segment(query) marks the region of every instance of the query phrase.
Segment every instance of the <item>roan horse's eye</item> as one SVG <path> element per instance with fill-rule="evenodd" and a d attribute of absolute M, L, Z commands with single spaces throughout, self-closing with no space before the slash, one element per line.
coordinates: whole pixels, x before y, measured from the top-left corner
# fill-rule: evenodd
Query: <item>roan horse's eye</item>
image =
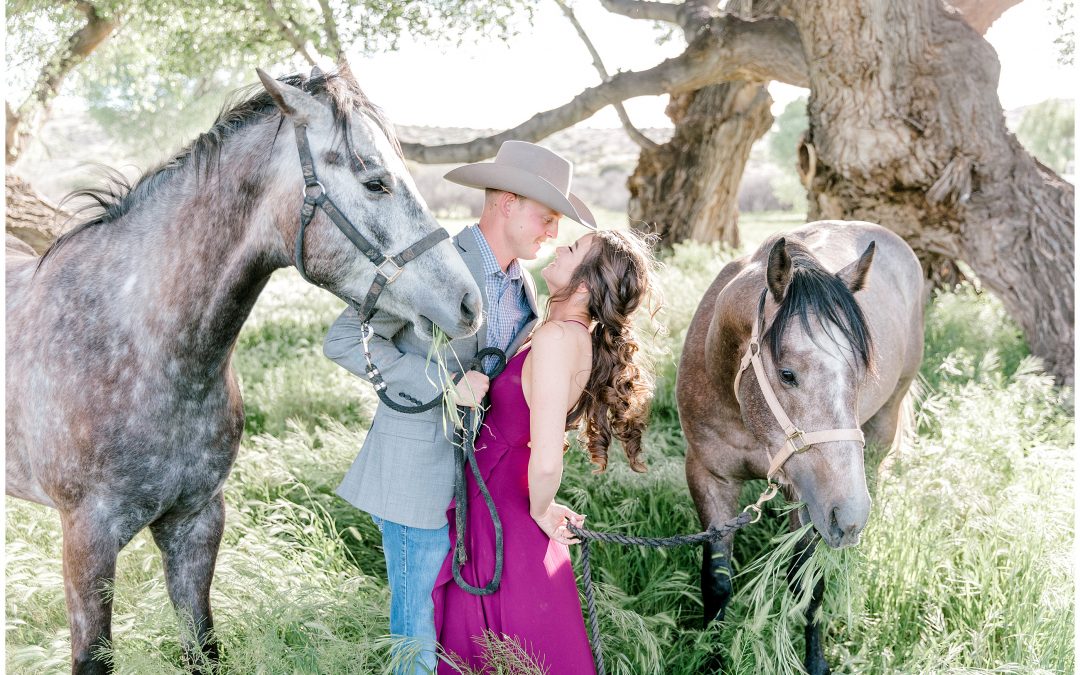
<path fill-rule="evenodd" d="M 364 187 L 370 192 L 375 193 L 385 192 L 386 193 L 390 192 L 387 186 L 382 179 L 373 179 L 363 183 Z"/>
<path fill-rule="evenodd" d="M 783 383 L 790 386 L 797 386 L 798 384 L 796 376 L 794 372 L 788 369 L 780 369 L 779 372 L 780 378 Z"/>

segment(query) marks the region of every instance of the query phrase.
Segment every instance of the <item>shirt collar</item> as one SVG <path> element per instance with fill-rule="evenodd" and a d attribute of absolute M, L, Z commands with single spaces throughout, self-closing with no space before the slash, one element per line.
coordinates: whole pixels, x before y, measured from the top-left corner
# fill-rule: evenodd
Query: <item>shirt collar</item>
<path fill-rule="evenodd" d="M 477 223 L 471 226 L 474 230 L 475 237 L 478 242 L 483 264 L 483 268 L 486 276 L 497 275 L 503 275 L 512 280 L 516 280 L 520 279 L 521 273 L 521 268 L 516 257 L 512 260 L 505 272 L 501 269 L 495 256 L 478 225 Z"/>

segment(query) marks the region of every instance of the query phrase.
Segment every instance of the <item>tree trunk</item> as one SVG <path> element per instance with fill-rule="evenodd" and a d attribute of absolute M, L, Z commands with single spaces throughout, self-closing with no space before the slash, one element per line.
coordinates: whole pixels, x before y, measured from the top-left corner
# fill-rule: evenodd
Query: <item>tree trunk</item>
<path fill-rule="evenodd" d="M 1074 188 L 1029 155 L 1007 129 L 996 91 L 1000 66 L 993 48 L 962 20 L 944 9 L 938 0 L 894 4 L 864 0 L 824 0 L 792 7 L 806 55 L 812 92 L 808 108 L 810 125 L 803 153 L 808 180 L 811 218 L 863 219 L 880 223 L 902 235 L 922 258 L 963 259 L 986 286 L 1000 297 L 1009 313 L 1019 322 L 1032 349 L 1061 383 L 1073 384 Z"/>
<path fill-rule="evenodd" d="M 667 112 L 676 125 L 671 141 L 654 149 L 642 151 L 638 165 L 627 183 L 630 190 L 629 219 L 640 228 L 657 231 L 665 248 L 687 239 L 704 242 L 722 242 L 733 247 L 739 246 L 737 196 L 743 172 L 751 147 L 771 126 L 773 119 L 770 109 L 772 100 L 764 86 L 742 82 L 732 82 L 706 87 L 672 99 Z"/>
<path fill-rule="evenodd" d="M 62 228 L 69 220 L 72 215 L 57 206 L 35 191 L 28 183 L 9 173 L 5 178 L 6 205 L 5 232 L 29 245 L 39 255 L 43 253 L 61 233 Z"/>

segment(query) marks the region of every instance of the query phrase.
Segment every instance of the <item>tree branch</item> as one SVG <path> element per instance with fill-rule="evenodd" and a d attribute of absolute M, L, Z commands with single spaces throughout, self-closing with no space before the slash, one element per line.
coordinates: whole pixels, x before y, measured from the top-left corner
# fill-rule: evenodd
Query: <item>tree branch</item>
<path fill-rule="evenodd" d="M 267 17 L 278 29 L 289 44 L 293 47 L 295 52 L 306 60 L 310 65 L 315 66 L 317 63 L 308 50 L 307 46 L 286 19 L 279 14 L 273 4 L 273 0 L 265 0 L 264 6 L 264 13 Z"/>
<path fill-rule="evenodd" d="M 807 67 L 796 28 L 792 22 L 777 17 L 748 22 L 730 15 L 715 18 L 680 56 L 667 60 L 648 70 L 619 73 L 603 84 L 587 89 L 563 106 L 536 115 L 515 128 L 464 143 L 430 146 L 413 143 L 402 143 L 406 158 L 423 163 L 453 163 L 477 161 L 494 155 L 504 140 L 537 141 L 587 118 L 605 106 L 643 95 L 675 94 L 730 80 L 765 82 L 776 80 L 803 87 L 807 86 Z"/>
<path fill-rule="evenodd" d="M 964 20 L 980 35 L 984 35 L 991 25 L 1008 9 L 1022 2 L 1022 0 L 946 0 L 945 4 L 959 11 Z"/>
<path fill-rule="evenodd" d="M 345 55 L 341 43 L 333 13 L 328 0 L 318 0 L 322 11 L 327 39 L 336 62 L 341 62 L 345 60 Z"/>
<path fill-rule="evenodd" d="M 14 117 L 17 128 L 12 133 L 11 124 L 12 116 L 8 114 L 8 128 L 6 150 L 6 163 L 10 165 L 14 162 L 26 139 L 40 127 L 48 116 L 53 99 L 57 96 L 63 82 L 73 69 L 84 60 L 119 27 L 119 17 L 104 18 L 97 13 L 97 8 L 88 0 L 76 0 L 75 7 L 87 17 L 86 24 L 69 37 L 66 43 L 44 66 L 29 96 L 18 108 Z"/>
<path fill-rule="evenodd" d="M 555 0 L 573 26 L 592 57 L 593 63 L 601 77 L 602 81 L 607 81 L 610 77 L 598 52 L 571 8 L 564 0 Z M 634 126 L 622 102 L 612 104 L 625 130 L 630 138 L 643 149 L 655 149 L 658 145 Z"/>
<path fill-rule="evenodd" d="M 652 20 L 678 24 L 680 6 L 672 3 L 650 1 L 646 0 L 601 0 L 601 5 L 610 12 L 635 19 Z"/>

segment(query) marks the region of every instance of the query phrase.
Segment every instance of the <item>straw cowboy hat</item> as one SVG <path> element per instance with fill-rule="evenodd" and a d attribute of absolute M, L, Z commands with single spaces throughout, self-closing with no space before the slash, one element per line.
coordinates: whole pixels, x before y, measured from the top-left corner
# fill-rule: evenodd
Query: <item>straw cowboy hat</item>
<path fill-rule="evenodd" d="M 493 162 L 468 164 L 452 170 L 445 175 L 446 180 L 472 188 L 491 188 L 507 191 L 536 201 L 591 229 L 596 229 L 595 219 L 586 205 L 575 195 L 569 191 L 574 166 L 563 157 L 541 146 L 521 141 L 506 141 L 501 146 Z"/>

